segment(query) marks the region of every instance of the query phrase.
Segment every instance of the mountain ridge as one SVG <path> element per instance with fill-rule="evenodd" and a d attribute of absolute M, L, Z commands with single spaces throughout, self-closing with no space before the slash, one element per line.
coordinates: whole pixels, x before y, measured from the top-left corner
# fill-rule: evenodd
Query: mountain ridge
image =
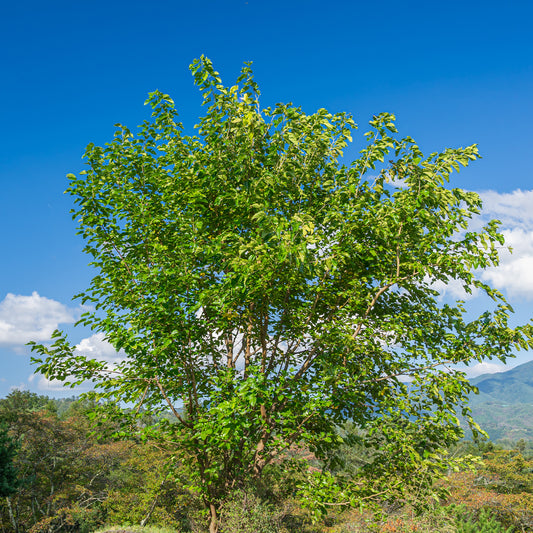
<path fill-rule="evenodd" d="M 487 432 L 492 441 L 508 442 L 515 442 L 520 439 L 533 440 L 533 361 L 529 361 L 504 372 L 480 375 L 469 381 L 478 388 L 479 394 L 470 393 L 469 404 L 474 420 Z"/>
<path fill-rule="evenodd" d="M 533 361 L 530 361 L 503 372 L 488 374 L 483 374 L 469 381 L 479 389 L 479 395 L 472 394 L 470 397 L 470 405 L 476 405 L 482 403 L 525 404 L 533 404 Z"/>

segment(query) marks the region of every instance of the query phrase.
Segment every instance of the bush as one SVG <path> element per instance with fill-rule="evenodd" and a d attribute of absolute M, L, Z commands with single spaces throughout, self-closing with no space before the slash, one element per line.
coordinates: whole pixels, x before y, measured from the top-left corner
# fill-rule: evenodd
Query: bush
<path fill-rule="evenodd" d="M 58 510 L 53 516 L 45 518 L 33 525 L 28 533 L 90 533 L 103 524 L 103 517 L 101 511 L 97 509 L 85 509 L 77 507 L 71 508 L 63 508 Z"/>
<path fill-rule="evenodd" d="M 490 509 L 483 508 L 476 517 L 471 515 L 459 513 L 459 517 L 456 523 L 457 533 L 511 533 L 515 530 L 511 525 L 508 529 L 498 521 L 495 515 Z"/>
<path fill-rule="evenodd" d="M 225 501 L 221 508 L 220 517 L 220 531 L 223 533 L 279 533 L 281 525 L 281 514 L 271 505 L 262 501 L 259 497 L 252 493 L 248 493 L 244 491 L 236 491 L 231 498 Z"/>

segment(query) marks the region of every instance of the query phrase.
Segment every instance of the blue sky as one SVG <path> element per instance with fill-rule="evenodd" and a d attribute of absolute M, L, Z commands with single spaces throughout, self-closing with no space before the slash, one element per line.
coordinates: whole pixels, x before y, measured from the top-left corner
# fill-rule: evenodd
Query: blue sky
<path fill-rule="evenodd" d="M 31 339 L 43 341 L 56 326 L 72 331 L 72 338 L 99 357 L 113 358 L 109 348 L 89 332 L 71 329 L 80 309 L 71 297 L 86 288 L 92 275 L 69 213 L 71 201 L 63 192 L 67 186 L 66 173 L 83 170 L 82 153 L 89 142 L 100 144 L 110 141 L 117 121 L 133 127 L 149 116 L 143 104 L 148 92 L 158 89 L 171 94 L 187 128 L 191 128 L 203 110 L 187 66 L 203 53 L 212 59 L 226 84 L 232 84 L 244 61 L 254 61 L 254 72 L 262 91 L 263 105 L 292 101 L 311 113 L 318 108 L 351 112 L 363 132 L 372 115 L 386 110 L 395 113 L 400 134 L 413 136 L 425 152 L 478 143 L 483 159 L 454 177 L 453 185 L 480 192 L 487 203 L 484 218 L 499 217 L 516 254 L 505 257 L 501 269 L 484 274 L 514 303 L 519 323 L 532 316 L 533 286 L 533 166 L 531 160 L 533 133 L 533 41 L 530 26 L 533 15 L 532 2 L 400 2 L 237 0 L 205 0 L 201 3 L 162 0 L 156 3 L 117 0 L 82 2 L 53 1 L 4 4 L 0 16 L 1 82 L 0 181 L 2 186 L 0 288 L 0 397 L 16 386 L 51 395 L 66 395 L 33 374 L 25 342 Z M 533 353 L 522 353 L 512 364 L 533 359 Z M 346 155 L 356 157 L 356 145 Z M 475 371 L 498 369 L 488 365 Z"/>

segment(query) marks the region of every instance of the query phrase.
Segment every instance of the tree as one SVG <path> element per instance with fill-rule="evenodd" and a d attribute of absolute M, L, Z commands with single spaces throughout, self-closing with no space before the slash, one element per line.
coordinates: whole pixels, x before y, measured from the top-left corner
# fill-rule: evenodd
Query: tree
<path fill-rule="evenodd" d="M 1 421 L 0 426 L 0 497 L 6 497 L 16 492 L 19 484 L 16 470 L 13 461 L 17 451 L 17 443 L 8 435 L 8 425 Z"/>
<path fill-rule="evenodd" d="M 12 467 L 17 471 L 17 492 L 5 500 L 5 506 L 0 504 L 0 523 L 2 528 L 15 531 L 23 531 L 28 529 L 38 521 L 53 516 L 62 502 L 69 502 L 77 497 L 84 476 L 79 473 L 89 470 L 87 466 L 88 460 L 84 460 L 84 452 L 90 445 L 90 441 L 87 437 L 87 425 L 83 425 L 83 420 L 68 419 L 63 421 L 58 418 L 55 402 L 47 397 L 24 391 L 15 390 L 5 398 L 0 400 L 0 419 L 6 426 L 12 439 L 18 443 L 16 457 L 13 458 Z"/>
<path fill-rule="evenodd" d="M 475 277 L 476 270 L 498 264 L 498 248 L 504 244 L 495 220 L 478 232 L 468 231 L 468 221 L 482 209 L 478 194 L 446 186 L 452 171 L 478 158 L 476 145 L 424 156 L 411 137 L 400 138 L 389 112 L 374 117 L 358 158 L 348 165 L 340 161 L 356 127 L 351 115 L 320 110 L 310 115 L 291 104 L 262 109 L 250 66 L 246 63 L 235 86 L 225 87 L 210 61 L 203 57 L 190 67 L 208 110 L 192 136 L 185 134 L 170 97 L 157 91 L 148 96 L 153 115 L 136 134 L 119 124 L 113 141 L 101 148 L 90 143 L 85 154 L 89 168 L 71 179 L 69 191 L 77 204 L 74 215 L 97 273 L 80 300 L 96 306 L 80 320 L 128 355 L 115 367 L 83 356 L 57 331 L 52 346 L 34 344 L 40 373 L 73 384 L 93 379 L 100 398 L 132 403 L 151 411 L 171 410 L 175 418 L 160 428 L 177 446 L 176 453 L 190 469 L 192 487 L 199 491 L 211 513 L 210 532 L 217 530 L 217 507 L 228 493 L 262 477 L 263 470 L 288 458 L 287 450 L 302 445 L 324 461 L 324 469 L 309 478 L 313 494 L 350 504 L 384 495 L 408 496 L 414 483 L 420 491 L 445 464 L 440 451 L 463 435 L 455 414 L 473 388 L 454 365 L 496 357 L 504 361 L 514 349 L 532 344 L 530 326 L 511 328 L 507 320 L 512 311 L 504 296 Z M 352 478 L 331 482 L 327 463 L 328 453 L 342 442 L 337 427 L 349 419 L 360 429 L 365 445 L 374 447 L 372 458 Z M 460 283 L 467 293 L 477 289 L 491 297 L 495 307 L 470 320 L 464 303 L 448 304 L 440 300 L 437 286 L 451 281 Z"/>

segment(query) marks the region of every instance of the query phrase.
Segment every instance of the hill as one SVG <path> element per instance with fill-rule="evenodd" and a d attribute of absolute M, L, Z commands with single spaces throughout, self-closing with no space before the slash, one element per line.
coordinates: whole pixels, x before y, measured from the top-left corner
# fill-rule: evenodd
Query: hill
<path fill-rule="evenodd" d="M 507 371 L 498 373 L 481 375 L 471 380 L 471 383 L 475 385 L 480 391 L 480 395 L 473 395 L 471 399 L 471 405 L 491 402 L 503 404 L 529 404 L 533 405 L 533 360 Z"/>
<path fill-rule="evenodd" d="M 516 441 L 520 439 L 533 440 L 533 360 L 507 371 L 493 374 L 485 374 L 472 379 L 471 383 L 479 389 L 479 395 L 471 395 L 469 403 L 475 420 L 489 435 L 492 441 L 505 440 Z"/>

